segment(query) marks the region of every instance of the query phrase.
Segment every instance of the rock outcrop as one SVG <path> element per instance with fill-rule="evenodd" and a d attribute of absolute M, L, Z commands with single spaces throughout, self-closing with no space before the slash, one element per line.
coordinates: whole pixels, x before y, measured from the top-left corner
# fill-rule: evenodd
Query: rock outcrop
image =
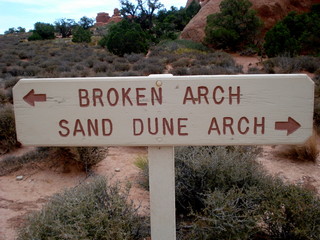
<path fill-rule="evenodd" d="M 257 15 L 261 18 L 264 23 L 264 28 L 262 33 L 264 33 L 271 28 L 280 20 L 286 16 L 289 12 L 294 11 L 299 13 L 308 11 L 313 4 L 320 3 L 320 0 L 251 0 L 252 4 L 253 4 L 252 8 L 257 11 Z M 209 15 L 220 11 L 219 5 L 222 0 L 195 0 L 200 3 L 202 7 L 198 13 L 189 23 L 181 33 L 181 39 L 189 39 L 198 42 L 202 42 L 205 36 L 205 29 L 207 17 Z M 188 6 L 193 0 L 188 0 L 187 5 Z"/>
<path fill-rule="evenodd" d="M 102 12 L 98 13 L 96 18 L 96 22 L 95 26 L 102 26 L 108 24 L 112 22 L 114 22 L 116 23 L 121 21 L 122 19 L 121 15 L 120 17 L 120 13 L 119 9 L 115 8 L 114 11 L 114 13 L 112 17 L 109 16 L 109 13 Z"/>

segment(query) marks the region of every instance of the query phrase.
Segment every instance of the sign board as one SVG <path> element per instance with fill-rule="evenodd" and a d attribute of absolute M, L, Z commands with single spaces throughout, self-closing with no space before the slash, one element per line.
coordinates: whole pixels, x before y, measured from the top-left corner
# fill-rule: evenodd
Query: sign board
<path fill-rule="evenodd" d="M 156 75 L 148 77 L 63 78 L 59 79 L 21 79 L 13 89 L 17 133 L 19 141 L 26 145 L 50 146 L 161 146 L 196 145 L 232 145 L 255 144 L 289 144 L 302 143 L 312 135 L 313 113 L 314 84 L 308 76 L 303 74 L 292 75 L 246 75 L 202 76 L 178 76 Z"/>

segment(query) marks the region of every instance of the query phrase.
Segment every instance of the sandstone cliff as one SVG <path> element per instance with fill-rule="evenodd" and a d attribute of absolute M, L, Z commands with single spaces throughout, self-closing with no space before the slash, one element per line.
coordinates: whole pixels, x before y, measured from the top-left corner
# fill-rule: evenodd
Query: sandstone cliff
<path fill-rule="evenodd" d="M 285 17 L 289 12 L 294 11 L 301 13 L 302 12 L 308 11 L 313 4 L 320 3 L 320 0 L 251 0 L 252 4 L 253 4 L 252 8 L 256 10 L 258 15 L 264 23 L 264 28 L 262 32 L 264 33 L 272 27 L 278 21 Z M 181 34 L 181 39 L 189 39 L 198 42 L 202 42 L 204 38 L 205 34 L 204 29 L 205 29 L 207 16 L 216 12 L 220 11 L 219 5 L 222 0 L 195 0 L 200 3 L 202 7 L 198 13 L 189 23 L 185 28 Z M 187 0 L 187 6 L 193 1 L 194 0 Z"/>

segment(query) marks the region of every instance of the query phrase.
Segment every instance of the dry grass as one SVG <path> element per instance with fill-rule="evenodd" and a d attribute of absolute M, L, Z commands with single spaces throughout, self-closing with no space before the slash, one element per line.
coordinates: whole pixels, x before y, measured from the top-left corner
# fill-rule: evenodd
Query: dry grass
<path fill-rule="evenodd" d="M 294 145 L 282 146 L 281 150 L 276 154 L 280 157 L 288 158 L 297 161 L 301 161 L 316 162 L 319 154 L 319 150 L 317 146 L 317 135 L 315 130 L 313 134 L 314 135 L 307 140 L 305 144 L 299 145 Z"/>

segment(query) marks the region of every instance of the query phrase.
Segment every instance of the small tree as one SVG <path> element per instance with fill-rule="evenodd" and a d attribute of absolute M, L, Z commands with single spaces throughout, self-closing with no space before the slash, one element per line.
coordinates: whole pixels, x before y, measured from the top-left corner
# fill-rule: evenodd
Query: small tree
<path fill-rule="evenodd" d="M 57 32 L 61 34 L 63 38 L 70 37 L 68 36 L 72 35 L 72 30 L 76 25 L 75 21 L 72 19 L 68 19 L 62 18 L 64 19 L 59 19 L 59 20 L 55 22 L 55 27 Z"/>
<path fill-rule="evenodd" d="M 26 31 L 26 29 L 22 27 L 18 27 L 17 29 L 13 27 L 11 28 L 10 28 L 6 31 L 3 33 L 5 34 L 20 33 L 25 33 Z"/>
<path fill-rule="evenodd" d="M 55 31 L 54 26 L 48 23 L 37 22 L 36 24 L 35 22 L 34 28 L 35 28 L 32 35 L 27 39 L 29 40 L 38 40 L 53 39 L 55 38 L 54 31 Z"/>
<path fill-rule="evenodd" d="M 91 42 L 91 32 L 88 30 L 87 30 L 80 26 L 79 26 L 75 28 L 73 32 L 73 36 L 72 41 L 78 43 L 84 42 L 88 43 Z"/>
<path fill-rule="evenodd" d="M 137 53 L 146 53 L 148 49 L 148 41 L 149 37 L 148 34 L 143 31 L 139 24 L 134 23 L 124 20 L 111 26 L 109 31 L 107 35 L 100 40 L 99 44 L 104 47 L 107 47 L 110 52 L 119 56 L 123 56 L 124 54 Z"/>
<path fill-rule="evenodd" d="M 207 17 L 207 25 L 205 29 L 206 36 L 205 41 L 208 45 L 212 45 L 213 47 L 227 49 L 225 48 L 234 49 L 241 48 L 242 46 L 253 43 L 262 25 L 261 20 L 256 16 L 256 12 L 250 8 L 253 4 L 248 0 L 223 0 L 220 4 L 221 13 L 212 14 Z"/>
<path fill-rule="evenodd" d="M 86 30 L 87 29 L 88 29 L 93 26 L 94 20 L 91 18 L 89 18 L 85 16 L 83 16 L 78 23 L 82 28 Z"/>

